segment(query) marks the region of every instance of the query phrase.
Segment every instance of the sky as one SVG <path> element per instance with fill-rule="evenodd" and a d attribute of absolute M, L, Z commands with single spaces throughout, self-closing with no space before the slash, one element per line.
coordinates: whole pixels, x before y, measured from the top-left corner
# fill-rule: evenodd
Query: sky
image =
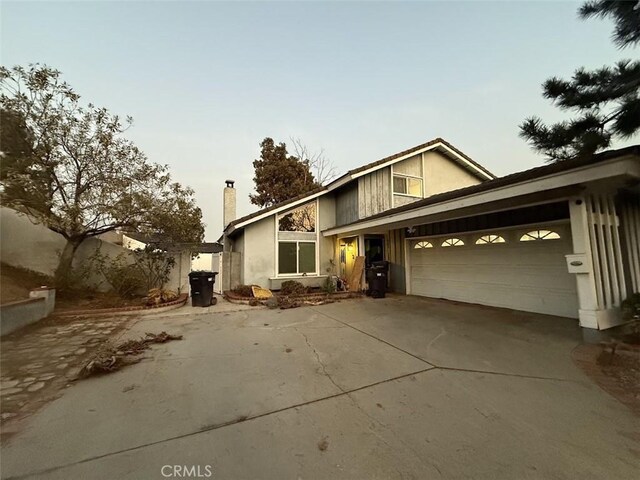
<path fill-rule="evenodd" d="M 613 22 L 599 19 L 579 20 L 576 12 L 581 2 L 482 2 L 478 1 L 418 2 L 150 2 L 12 2 L 0 2 L 0 55 L 3 66 L 43 63 L 63 71 L 64 79 L 87 101 L 107 108 L 115 114 L 134 117 L 134 126 L 125 133 L 154 162 L 169 165 L 174 179 L 193 188 L 206 225 L 206 240 L 215 241 L 222 231 L 222 191 L 225 179 L 236 180 L 238 217 L 256 210 L 247 197 L 254 190 L 252 161 L 259 157 L 261 140 L 268 136 L 281 143 L 297 137 L 314 152 L 322 149 L 340 173 L 441 136 L 499 176 L 545 164 L 545 158 L 532 150 L 518 135 L 520 121 L 534 113 L 550 123 L 568 117 L 541 97 L 541 82 L 552 76 L 568 77 L 579 67 L 597 68 L 624 58 L 637 57 L 637 50 L 617 50 L 610 40 Z M 638 143 L 638 136 L 613 147 Z"/>

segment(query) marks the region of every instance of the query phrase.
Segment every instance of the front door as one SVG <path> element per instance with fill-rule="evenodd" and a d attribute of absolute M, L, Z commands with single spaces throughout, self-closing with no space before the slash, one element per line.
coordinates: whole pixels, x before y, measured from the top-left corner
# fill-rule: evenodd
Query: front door
<path fill-rule="evenodd" d="M 354 267 L 355 259 L 358 255 L 358 237 L 340 238 L 340 269 L 342 277 L 348 279 L 350 278 Z"/>
<path fill-rule="evenodd" d="M 364 238 L 365 260 L 365 267 L 368 268 L 370 267 L 372 262 L 380 261 L 384 260 L 384 236 L 368 236 Z"/>

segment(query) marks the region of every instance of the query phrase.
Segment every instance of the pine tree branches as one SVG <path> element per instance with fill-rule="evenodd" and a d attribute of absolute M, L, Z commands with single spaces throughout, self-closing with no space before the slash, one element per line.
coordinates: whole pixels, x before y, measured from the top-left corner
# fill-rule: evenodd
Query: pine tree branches
<path fill-rule="evenodd" d="M 550 161 L 560 161 L 579 156 L 589 155 L 610 146 L 615 138 L 626 139 L 640 130 L 640 61 L 622 60 L 612 67 L 605 66 L 595 70 L 577 69 L 569 81 L 554 77 L 548 79 L 543 85 L 543 96 L 562 110 L 575 112 L 576 118 L 548 126 L 539 118 L 534 116 L 526 119 L 520 126 L 520 136 L 528 141 L 534 148 L 547 156 Z M 599 0 L 585 3 L 578 12 L 582 18 L 611 16 L 615 20 L 614 41 L 620 47 L 632 45 L 640 41 L 640 2 L 608 1 Z"/>

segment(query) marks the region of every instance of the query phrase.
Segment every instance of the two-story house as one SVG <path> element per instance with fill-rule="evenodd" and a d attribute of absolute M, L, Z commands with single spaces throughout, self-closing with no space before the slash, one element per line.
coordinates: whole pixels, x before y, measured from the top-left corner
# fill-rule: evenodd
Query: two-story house
<path fill-rule="evenodd" d="M 238 219 L 225 218 L 224 247 L 228 255 L 223 280 L 230 288 L 238 283 L 255 284 L 277 290 L 284 280 L 294 279 L 311 286 L 319 286 L 328 274 L 350 275 L 356 256 L 364 256 L 366 264 L 380 259 L 390 262 L 389 288 L 394 292 L 426 296 L 580 319 L 582 326 L 602 329 L 619 322 L 619 308 L 623 298 L 640 289 L 640 150 L 638 146 L 545 166 L 498 178 L 445 140 L 439 138 L 350 171 L 329 184 L 307 194 Z M 225 212 L 235 211 L 229 200 L 236 201 L 233 183 L 225 188 Z"/>

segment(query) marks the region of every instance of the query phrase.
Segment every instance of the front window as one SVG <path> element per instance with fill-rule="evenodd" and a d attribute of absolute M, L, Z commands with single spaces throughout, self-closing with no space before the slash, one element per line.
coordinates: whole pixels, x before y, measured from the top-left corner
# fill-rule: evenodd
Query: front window
<path fill-rule="evenodd" d="M 278 233 L 278 254 L 277 271 L 278 275 L 294 275 L 317 274 L 316 257 L 316 244 L 317 240 L 316 225 L 317 217 L 316 203 L 315 201 L 296 208 L 277 217 Z"/>
<path fill-rule="evenodd" d="M 420 178 L 402 175 L 394 174 L 393 179 L 393 193 L 417 197 L 422 197 L 422 179 Z"/>
<path fill-rule="evenodd" d="M 279 274 L 305 274 L 316 273 L 316 242 L 279 241 L 278 250 L 279 255 L 278 262 L 278 270 Z"/>

